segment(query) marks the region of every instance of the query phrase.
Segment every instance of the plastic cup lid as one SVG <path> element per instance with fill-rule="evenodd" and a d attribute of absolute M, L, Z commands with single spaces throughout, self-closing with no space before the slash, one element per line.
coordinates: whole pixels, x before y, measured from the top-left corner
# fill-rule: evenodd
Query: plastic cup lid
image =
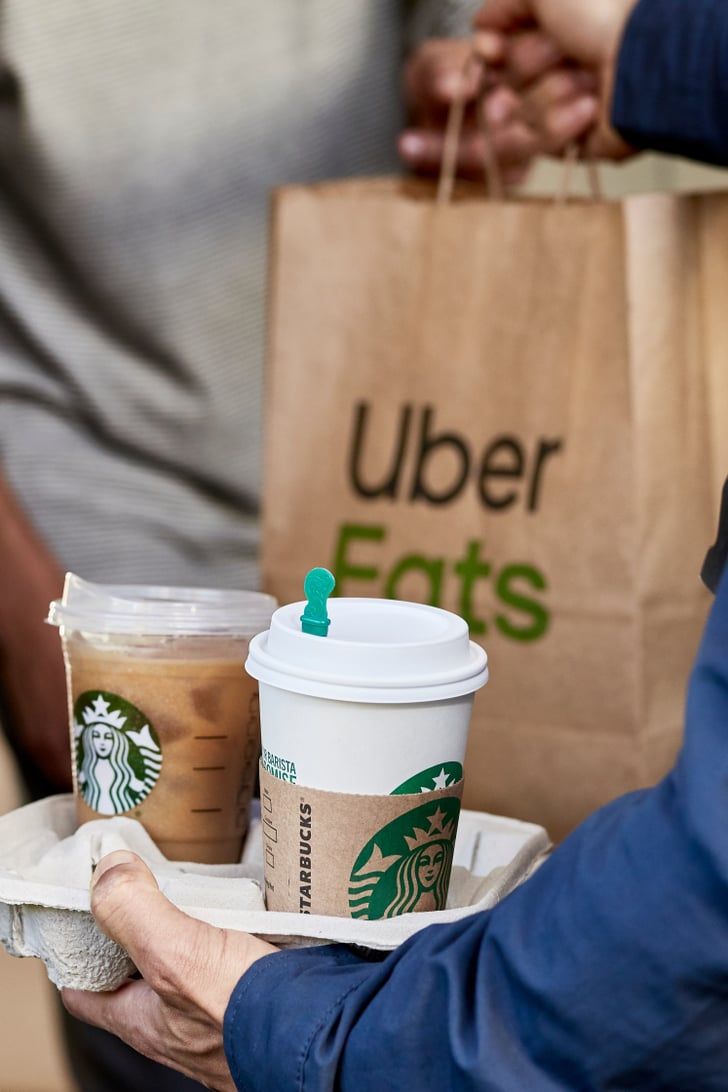
<path fill-rule="evenodd" d="M 300 619 L 306 603 L 292 603 L 275 611 L 269 629 L 252 640 L 245 669 L 258 681 L 292 692 L 349 701 L 387 703 L 438 701 L 473 693 L 488 681 L 487 655 L 482 648 L 470 640 L 467 622 L 453 613 L 426 605 L 382 599 L 338 598 L 327 602 L 331 621 L 327 638 L 303 632 Z"/>
<path fill-rule="evenodd" d="M 72 573 L 66 573 L 62 598 L 50 604 L 48 622 L 66 629 L 98 634 L 164 635 L 168 636 L 199 635 L 253 636 L 269 625 L 277 603 L 273 597 L 255 592 L 158 586 L 97 584 L 86 581 Z"/>

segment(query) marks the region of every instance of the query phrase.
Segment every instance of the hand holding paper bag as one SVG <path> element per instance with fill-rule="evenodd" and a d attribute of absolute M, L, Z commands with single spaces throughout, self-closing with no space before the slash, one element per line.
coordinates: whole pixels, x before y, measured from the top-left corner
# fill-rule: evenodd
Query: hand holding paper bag
<path fill-rule="evenodd" d="M 574 141 L 583 144 L 589 157 L 623 158 L 633 151 L 612 125 L 610 115 L 617 53 L 624 26 L 637 0 L 490 0 L 476 18 L 477 48 L 510 89 L 509 110 L 498 115 L 491 110 L 488 116 L 493 139 L 504 146 L 526 125 L 540 151 L 560 156 Z"/>
<path fill-rule="evenodd" d="M 472 55 L 472 44 L 469 40 L 436 39 L 426 41 L 409 57 L 405 71 L 405 89 L 409 110 L 409 125 L 399 140 L 399 151 L 406 165 L 416 173 L 436 176 L 441 169 L 445 140 L 445 125 L 448 111 L 459 98 L 465 103 L 464 130 L 459 144 L 456 165 L 458 176 L 465 178 L 482 178 L 486 157 L 485 136 L 476 116 L 480 77 L 479 65 L 467 64 Z M 524 124 L 513 121 L 508 125 L 492 129 L 493 150 L 501 167 L 504 181 L 512 185 L 522 181 L 531 160 L 539 148 L 536 133 Z M 518 97 L 501 85 L 489 97 L 489 106 L 507 109 Z"/>

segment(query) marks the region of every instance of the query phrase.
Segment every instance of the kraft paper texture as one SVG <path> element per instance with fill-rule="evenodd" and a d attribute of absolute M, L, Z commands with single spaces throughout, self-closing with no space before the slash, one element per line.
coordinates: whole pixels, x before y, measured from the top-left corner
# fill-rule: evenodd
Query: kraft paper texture
<path fill-rule="evenodd" d="M 386 596 L 430 602 L 463 614 L 490 657 L 491 683 L 476 697 L 464 804 L 542 823 L 556 839 L 613 796 L 655 782 L 670 767 L 680 743 L 686 682 L 710 601 L 698 578 L 705 551 L 714 539 L 720 488 L 728 469 L 728 305 L 728 196 L 645 195 L 618 202 L 489 202 L 471 197 L 437 208 L 428 189 L 383 179 L 286 188 L 276 198 L 272 244 L 264 562 L 265 587 L 283 602 L 299 599 L 301 576 L 311 565 L 329 565 L 343 595 Z"/>
<path fill-rule="evenodd" d="M 260 766 L 260 775 L 266 906 L 268 910 L 331 915 L 371 920 L 390 918 L 406 913 L 441 910 L 445 908 L 463 787 L 463 780 L 446 789 L 411 795 L 374 796 L 342 794 L 312 789 L 277 779 Z"/>

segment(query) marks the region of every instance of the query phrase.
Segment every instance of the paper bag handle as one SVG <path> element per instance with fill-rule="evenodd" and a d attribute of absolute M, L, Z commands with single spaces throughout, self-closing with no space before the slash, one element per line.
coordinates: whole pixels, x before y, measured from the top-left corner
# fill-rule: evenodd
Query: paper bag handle
<path fill-rule="evenodd" d="M 484 140 L 483 166 L 486 183 L 487 195 L 494 200 L 502 200 L 504 196 L 504 186 L 499 164 L 494 151 L 485 110 L 486 84 L 485 78 L 486 66 L 484 59 L 473 50 L 468 56 L 461 72 L 461 90 L 452 103 L 448 113 L 436 199 L 438 204 L 449 204 L 452 198 L 457 167 L 458 151 L 464 123 L 467 76 L 472 65 L 476 64 L 481 70 L 481 87 L 476 100 L 476 115 Z M 553 200 L 557 204 L 566 204 L 571 196 L 574 168 L 580 157 L 580 145 L 574 141 L 567 147 L 563 159 L 564 168 L 559 188 Z M 592 158 L 586 158 L 585 162 L 592 198 L 596 201 L 603 200 L 603 192 L 598 165 Z"/>
<path fill-rule="evenodd" d="M 593 200 L 602 201 L 604 196 L 598 164 L 591 156 L 581 160 L 581 151 L 580 146 L 577 142 L 573 142 L 567 146 L 563 159 L 563 170 L 559 189 L 554 199 L 555 204 L 559 205 L 568 203 L 572 195 L 572 185 L 575 166 L 581 161 L 585 164 L 588 182 Z"/>
<path fill-rule="evenodd" d="M 476 115 L 484 140 L 483 166 L 486 183 L 487 194 L 495 200 L 501 200 L 504 195 L 504 187 L 499 164 L 494 153 L 485 111 L 485 80 L 486 62 L 474 50 L 468 55 L 460 76 L 461 90 L 451 104 L 448 115 L 443 148 L 443 155 L 439 177 L 436 200 L 438 204 L 449 204 L 452 198 L 457 167 L 458 151 L 463 128 L 465 111 L 465 94 L 469 70 L 475 64 L 481 69 L 481 87 L 476 100 Z"/>

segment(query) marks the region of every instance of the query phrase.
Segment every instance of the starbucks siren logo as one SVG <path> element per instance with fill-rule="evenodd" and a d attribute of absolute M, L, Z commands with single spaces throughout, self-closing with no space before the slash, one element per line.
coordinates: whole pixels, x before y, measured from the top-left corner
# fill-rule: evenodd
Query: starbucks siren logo
<path fill-rule="evenodd" d="M 412 809 L 383 828 L 365 846 L 356 860 L 349 880 L 349 909 L 352 917 L 372 920 L 391 917 L 410 912 L 440 910 L 445 907 L 453 856 L 453 848 L 461 804 L 457 797 L 444 797 Z"/>
<path fill-rule="evenodd" d="M 78 791 L 91 809 L 103 815 L 121 814 L 134 808 L 149 795 L 158 779 L 162 763 L 162 753 L 158 736 L 141 711 L 124 699 L 112 693 L 103 691 L 86 691 L 79 696 L 74 705 L 74 735 Z"/>
<path fill-rule="evenodd" d="M 429 768 L 409 778 L 392 791 L 391 795 L 411 795 L 450 788 L 463 779 L 463 769 L 461 763 L 450 761 Z"/>

